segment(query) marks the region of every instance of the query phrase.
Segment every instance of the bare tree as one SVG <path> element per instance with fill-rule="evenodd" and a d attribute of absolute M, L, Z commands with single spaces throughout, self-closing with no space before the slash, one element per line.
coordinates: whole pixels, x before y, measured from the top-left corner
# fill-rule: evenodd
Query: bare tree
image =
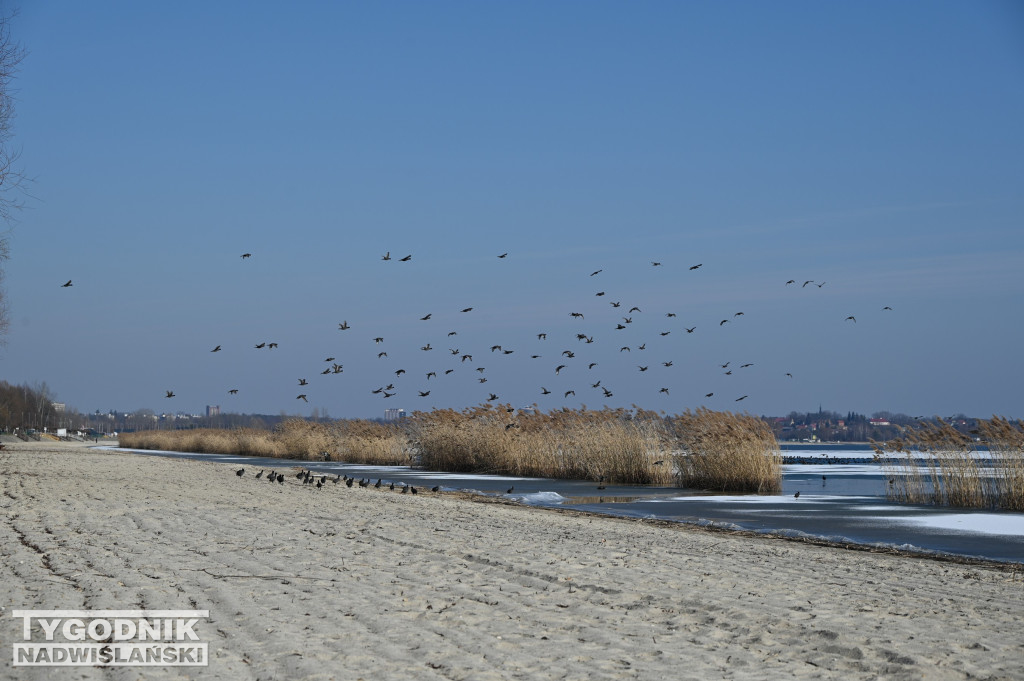
<path fill-rule="evenodd" d="M 17 166 L 19 152 L 10 147 L 14 115 L 14 100 L 11 88 L 12 81 L 24 56 L 24 49 L 11 38 L 10 24 L 16 13 L 0 15 L 0 221 L 11 225 L 14 212 L 22 207 L 23 189 L 26 179 Z M 0 343 L 6 337 L 9 326 L 9 321 L 6 291 L 3 286 L 4 263 L 9 258 L 9 230 L 0 235 Z"/>

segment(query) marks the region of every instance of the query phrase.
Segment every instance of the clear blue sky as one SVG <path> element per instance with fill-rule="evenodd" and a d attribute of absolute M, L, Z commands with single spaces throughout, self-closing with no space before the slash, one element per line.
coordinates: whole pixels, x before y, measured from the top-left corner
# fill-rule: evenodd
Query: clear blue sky
<path fill-rule="evenodd" d="M 0 356 L 0 377 L 13 383 L 45 384 L 73 408 L 201 412 L 207 404 L 238 412 L 381 416 L 387 406 L 409 410 L 476 405 L 495 393 L 502 402 L 557 407 L 639 406 L 675 413 L 700 406 L 768 415 L 811 410 L 1024 416 L 1024 315 L 1024 8 L 1018 2 L 374 2 L 90 2 L 25 2 L 11 28 L 28 53 L 18 76 L 15 140 L 32 193 L 13 230 L 6 281 L 12 329 Z M 343 374 L 322 375 L 328 356 L 344 366 Z M 370 393 L 392 382 L 394 398 Z"/>

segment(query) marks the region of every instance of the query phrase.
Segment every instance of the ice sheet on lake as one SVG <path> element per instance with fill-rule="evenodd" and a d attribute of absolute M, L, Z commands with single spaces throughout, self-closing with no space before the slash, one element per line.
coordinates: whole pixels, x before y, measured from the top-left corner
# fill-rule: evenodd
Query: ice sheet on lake
<path fill-rule="evenodd" d="M 908 524 L 922 528 L 982 534 L 1020 537 L 1024 542 L 1024 514 L 998 513 L 949 513 L 941 514 L 891 516 L 878 519 L 898 524 Z"/>

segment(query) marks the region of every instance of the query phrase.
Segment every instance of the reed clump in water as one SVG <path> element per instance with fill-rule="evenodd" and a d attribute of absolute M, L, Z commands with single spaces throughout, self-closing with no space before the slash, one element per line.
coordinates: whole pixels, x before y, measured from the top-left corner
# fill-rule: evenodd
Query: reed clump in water
<path fill-rule="evenodd" d="M 205 453 L 265 456 L 276 456 L 277 448 L 270 431 L 258 429 L 193 429 L 189 430 L 157 430 L 120 433 L 118 437 L 119 445 L 127 448 Z"/>
<path fill-rule="evenodd" d="M 889 479 L 887 495 L 892 500 L 909 503 L 924 503 L 963 508 L 990 508 L 1019 511 L 1024 510 L 1024 429 L 1020 421 L 1014 422 L 995 416 L 989 420 L 978 420 L 978 442 L 941 419 L 904 430 L 901 438 L 885 443 L 872 443 L 878 455 L 891 451 L 904 455 L 899 461 L 883 460 L 883 469 Z M 988 446 L 988 454 L 977 449 L 980 444 Z"/>
<path fill-rule="evenodd" d="M 413 461 L 412 452 L 407 433 L 395 424 L 386 424 L 360 419 L 340 421 L 333 424 L 333 432 L 335 439 L 335 447 L 330 458 L 344 462 L 374 465 L 411 465 Z"/>
<path fill-rule="evenodd" d="M 782 457 L 774 433 L 764 421 L 751 415 L 712 411 L 704 408 L 671 417 L 671 427 L 679 446 L 674 456 L 681 486 L 721 491 L 750 492 L 761 494 L 776 494 L 781 492 L 782 472 Z"/>
<path fill-rule="evenodd" d="M 655 462 L 665 459 L 668 443 L 662 422 L 622 409 L 560 409 L 545 413 L 537 409 L 517 410 L 508 405 L 487 404 L 462 410 L 445 409 L 414 413 L 409 421 L 419 454 L 419 465 L 432 470 L 572 479 L 591 479 L 623 484 L 670 484 L 673 478 L 671 466 Z"/>

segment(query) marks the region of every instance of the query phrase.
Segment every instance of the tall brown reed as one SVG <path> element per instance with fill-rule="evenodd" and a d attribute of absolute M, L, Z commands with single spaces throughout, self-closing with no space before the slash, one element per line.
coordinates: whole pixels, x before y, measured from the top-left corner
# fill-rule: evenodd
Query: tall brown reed
<path fill-rule="evenodd" d="M 773 494 L 781 492 L 782 468 L 782 456 L 773 432 L 765 422 L 753 416 L 728 412 L 714 412 L 703 407 L 694 412 L 689 410 L 671 419 L 673 432 L 680 446 L 674 457 L 682 486 L 720 491 L 753 492 L 761 494 Z"/>
<path fill-rule="evenodd" d="M 272 431 L 253 429 L 237 429 L 231 430 L 211 429 L 143 431 L 119 434 L 119 445 L 130 448 L 259 456 L 307 460 L 329 459 L 354 463 L 381 465 L 409 465 L 412 461 L 406 436 L 399 428 L 366 421 L 344 421 L 326 424 L 309 422 L 299 419 L 292 419 L 282 423 Z"/>
<path fill-rule="evenodd" d="M 904 429 L 902 437 L 886 443 L 873 443 L 879 455 L 891 451 L 904 455 L 898 460 L 883 459 L 883 469 L 889 479 L 888 498 L 909 503 L 926 503 L 965 508 L 997 508 L 1007 510 L 1024 510 L 1024 429 L 1019 421 L 1013 422 L 994 416 L 990 421 L 979 420 L 977 432 L 982 440 L 976 441 L 941 419 L 912 428 Z M 978 444 L 986 444 L 990 454 L 979 451 Z"/>
<path fill-rule="evenodd" d="M 488 404 L 459 411 L 447 409 L 413 413 L 411 423 L 421 465 L 427 469 L 573 479 L 589 479 L 628 484 L 669 484 L 672 480 L 671 466 L 655 462 L 665 459 L 667 442 L 660 421 L 640 419 L 625 410 L 560 409 L 545 413 L 538 410 L 518 411 L 507 405 Z"/>

